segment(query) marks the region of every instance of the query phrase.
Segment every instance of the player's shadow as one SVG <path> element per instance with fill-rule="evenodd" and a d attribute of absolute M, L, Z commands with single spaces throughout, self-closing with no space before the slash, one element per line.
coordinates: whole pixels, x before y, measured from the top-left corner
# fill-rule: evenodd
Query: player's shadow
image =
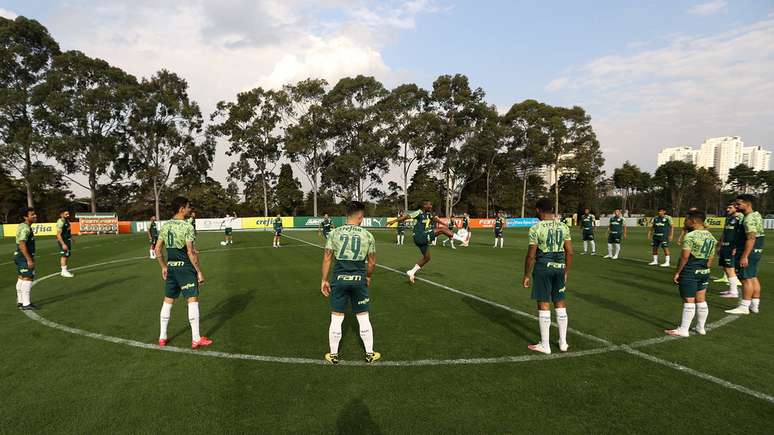
<path fill-rule="evenodd" d="M 258 289 L 249 289 L 243 293 L 233 295 L 220 302 L 211 308 L 207 308 L 207 314 L 202 316 L 200 320 L 202 324 L 206 323 L 207 327 L 204 335 L 213 335 L 229 321 L 237 315 L 245 310 L 255 298 Z M 171 340 L 189 331 L 187 327 L 178 331 L 169 338 Z"/>
<path fill-rule="evenodd" d="M 382 432 L 373 420 L 370 413 L 369 409 L 361 398 L 357 398 L 349 401 L 339 414 L 336 423 L 336 434 L 381 434 Z"/>
<path fill-rule="evenodd" d="M 494 323 L 502 326 L 515 335 L 520 337 L 527 342 L 535 339 L 534 335 L 530 334 L 528 326 L 524 322 L 527 320 L 518 317 L 514 314 L 502 309 L 465 296 L 462 300 L 477 313 Z"/>
<path fill-rule="evenodd" d="M 595 294 L 590 294 L 580 293 L 576 291 L 571 295 L 574 297 L 611 310 L 616 312 L 621 313 L 661 328 L 672 323 L 670 321 L 656 317 L 638 310 L 629 305 Z"/>

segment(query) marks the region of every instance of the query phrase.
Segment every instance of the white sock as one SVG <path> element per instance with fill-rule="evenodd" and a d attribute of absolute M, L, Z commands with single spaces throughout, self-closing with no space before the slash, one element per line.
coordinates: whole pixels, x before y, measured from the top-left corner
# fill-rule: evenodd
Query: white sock
<path fill-rule="evenodd" d="M 559 333 L 559 343 L 563 344 L 567 344 L 566 338 L 567 334 L 568 322 L 568 318 L 566 308 L 557 308 L 555 309 Z"/>
<path fill-rule="evenodd" d="M 655 262 L 658 262 L 658 254 L 654 254 L 653 256 L 653 260 L 651 261 Z"/>
<path fill-rule="evenodd" d="M 760 304 L 760 298 L 752 298 L 751 301 L 751 306 L 758 308 Z"/>
<path fill-rule="evenodd" d="M 198 302 L 192 302 L 188 304 L 188 315 L 192 333 L 192 341 L 197 342 L 201 339 L 200 332 L 200 323 L 199 306 Z"/>
<path fill-rule="evenodd" d="M 496 248 L 498 244 L 498 241 L 496 237 L 494 240 L 494 246 L 492 247 Z"/>
<path fill-rule="evenodd" d="M 665 262 L 663 263 L 667 264 L 670 264 L 670 255 L 666 255 L 665 258 Z"/>
<path fill-rule="evenodd" d="M 590 243 L 591 243 L 592 253 L 595 253 L 596 251 L 595 241 L 592 240 Z"/>
<path fill-rule="evenodd" d="M 550 310 L 539 310 L 539 324 L 541 339 L 541 346 L 545 349 L 550 349 L 550 344 L 549 340 L 550 336 L 551 316 Z"/>
<path fill-rule="evenodd" d="M 356 316 L 359 324 L 359 328 L 360 336 L 363 342 L 365 349 L 365 353 L 373 353 L 373 334 L 372 327 L 370 322 L 368 313 L 361 313 Z"/>
<path fill-rule="evenodd" d="M 750 307 L 752 301 L 751 300 L 747 300 L 743 299 L 740 302 L 740 306 L 748 308 Z"/>
<path fill-rule="evenodd" d="M 421 268 L 420 266 L 415 264 L 415 265 L 409 272 L 409 274 L 413 275 L 417 273 Z"/>
<path fill-rule="evenodd" d="M 452 248 L 454 248 L 454 239 L 452 239 L 448 242 L 450 242 Z M 455 235 L 456 237 L 456 234 Z"/>
<path fill-rule="evenodd" d="M 329 329 L 329 336 L 330 354 L 337 354 L 339 346 L 342 336 L 342 325 L 345 316 L 340 316 L 331 314 L 331 321 Z"/>
<path fill-rule="evenodd" d="M 583 241 L 583 252 L 586 253 L 587 253 L 588 249 L 588 241 Z"/>
<path fill-rule="evenodd" d="M 697 319 L 697 329 L 704 329 L 709 312 L 708 305 L 706 301 L 704 302 L 696 303 Z"/>
<path fill-rule="evenodd" d="M 729 291 L 735 294 L 738 294 L 738 284 L 739 284 L 737 276 L 733 276 L 728 278 L 729 282 Z"/>
<path fill-rule="evenodd" d="M 681 333 L 687 333 L 689 330 L 691 324 L 696 313 L 696 303 L 684 303 L 683 308 L 682 317 L 682 321 L 679 329 Z"/>
<path fill-rule="evenodd" d="M 613 244 L 609 243 L 607 245 L 607 255 L 612 256 L 613 256 Z"/>
<path fill-rule="evenodd" d="M 503 248 L 504 241 L 504 237 L 500 237 L 502 238 L 499 238 L 500 246 L 500 248 Z"/>
<path fill-rule="evenodd" d="M 460 234 L 454 233 L 452 239 L 452 246 L 453 244 L 453 240 L 457 240 L 461 242 L 464 242 L 465 240 L 466 239 L 462 237 L 458 235 Z"/>
<path fill-rule="evenodd" d="M 17 293 L 17 303 L 22 303 L 23 298 L 22 297 L 22 282 L 24 282 L 20 279 L 17 279 L 16 289 Z"/>
<path fill-rule="evenodd" d="M 400 235 L 396 236 L 396 243 L 399 244 L 400 244 L 400 236 L 398 236 Z"/>
<path fill-rule="evenodd" d="M 30 305 L 31 301 L 31 293 L 32 281 L 22 280 L 20 287 L 21 287 L 21 301 L 23 306 Z"/>
<path fill-rule="evenodd" d="M 618 257 L 620 253 L 621 248 L 621 244 L 620 243 L 616 243 L 615 245 L 614 243 L 615 254 L 614 252 L 614 257 Z"/>
<path fill-rule="evenodd" d="M 168 303 L 164 302 L 161 309 L 160 316 L 160 332 L 159 339 L 167 339 L 167 331 L 173 305 Z"/>

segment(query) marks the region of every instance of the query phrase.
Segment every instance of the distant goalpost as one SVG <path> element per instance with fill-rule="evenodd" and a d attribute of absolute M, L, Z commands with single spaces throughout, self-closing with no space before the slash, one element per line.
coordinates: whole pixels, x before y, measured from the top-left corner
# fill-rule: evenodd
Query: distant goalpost
<path fill-rule="evenodd" d="M 75 213 L 79 223 L 79 234 L 112 234 L 119 235 L 119 230 L 118 217 L 116 213 L 106 212 L 99 213 Z"/>

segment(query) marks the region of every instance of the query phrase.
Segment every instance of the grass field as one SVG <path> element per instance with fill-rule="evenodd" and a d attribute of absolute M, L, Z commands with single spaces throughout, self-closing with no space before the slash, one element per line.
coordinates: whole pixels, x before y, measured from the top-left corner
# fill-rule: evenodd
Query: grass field
<path fill-rule="evenodd" d="M 272 249 L 270 233 L 238 232 L 233 247 L 219 247 L 220 234 L 200 233 L 198 244 L 207 281 L 202 287 L 202 333 L 216 341 L 208 352 L 191 351 L 185 304 L 174 305 L 169 344 L 189 351 L 173 352 L 138 345 L 156 343 L 162 283 L 156 262 L 147 259 L 147 240 L 141 235 L 77 237 L 71 264 L 75 279 L 42 278 L 59 271 L 54 239 L 38 238 L 38 283 L 33 289 L 33 299 L 41 308 L 37 321 L 15 308 L 12 238 L 0 240 L 4 301 L 0 306 L 0 398 L 0 433 L 221 433 L 225 432 L 384 433 L 700 433 L 771 433 L 774 416 L 774 319 L 769 284 L 774 282 L 773 258 L 764 257 L 760 270 L 765 294 L 761 314 L 735 318 L 722 313 L 736 302 L 716 297 L 722 286 L 711 284 L 709 323 L 718 326 L 703 337 L 652 341 L 679 321 L 681 303 L 670 270 L 646 266 L 650 254 L 644 230 L 634 230 L 624 244 L 620 261 L 578 255 L 567 286 L 571 352 L 546 356 L 530 353 L 526 345 L 537 340 L 538 327 L 529 291 L 519 286 L 526 243 L 526 230 L 507 230 L 504 249 L 491 249 L 491 231 L 477 230 L 468 249 L 433 248 L 433 261 L 418 275 L 426 280 L 410 286 L 403 275 L 380 267 L 375 273 L 371 293 L 376 347 L 384 359 L 374 366 L 317 364 L 327 350 L 328 306 L 319 292 L 320 240 L 315 232 L 287 232 L 283 249 Z M 419 255 L 412 243 L 395 247 L 392 232 L 376 231 L 378 263 L 402 271 L 411 267 Z M 361 362 L 362 352 L 353 316 L 347 317 L 340 355 L 348 362 Z"/>

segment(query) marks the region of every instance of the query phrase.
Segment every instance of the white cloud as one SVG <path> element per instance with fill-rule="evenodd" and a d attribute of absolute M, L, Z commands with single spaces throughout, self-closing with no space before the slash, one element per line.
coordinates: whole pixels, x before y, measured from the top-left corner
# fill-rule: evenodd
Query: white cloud
<path fill-rule="evenodd" d="M 15 13 L 11 11 L 1 8 L 0 9 L 0 17 L 3 17 L 9 19 L 15 19 L 18 15 Z"/>
<path fill-rule="evenodd" d="M 713 0 L 708 2 L 697 4 L 691 7 L 689 10 L 690 13 L 698 15 L 711 15 L 716 13 L 722 10 L 727 6 L 727 2 L 724 0 Z"/>
<path fill-rule="evenodd" d="M 678 144 L 697 144 L 707 137 L 725 135 L 741 135 L 750 143 L 771 146 L 774 139 L 774 83 L 771 79 L 774 74 L 774 18 L 761 21 L 714 35 L 673 38 L 665 47 L 623 55 L 611 55 L 598 58 L 550 82 L 545 88 L 567 104 L 579 103 L 589 109 L 611 167 L 629 158 L 652 168 L 658 148 Z"/>

